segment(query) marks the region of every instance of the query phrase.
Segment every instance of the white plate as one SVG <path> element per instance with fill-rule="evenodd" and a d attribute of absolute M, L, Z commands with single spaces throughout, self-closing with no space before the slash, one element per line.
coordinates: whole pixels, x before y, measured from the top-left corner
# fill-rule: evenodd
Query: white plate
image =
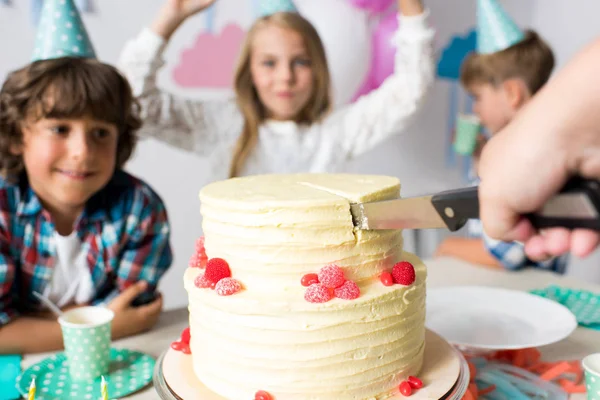
<path fill-rule="evenodd" d="M 494 350 L 519 349 L 547 345 L 561 340 L 570 335 L 577 326 L 576 318 L 567 308 L 556 302 L 526 292 L 490 287 L 465 286 L 431 289 L 427 291 L 426 327 L 463 349 Z"/>

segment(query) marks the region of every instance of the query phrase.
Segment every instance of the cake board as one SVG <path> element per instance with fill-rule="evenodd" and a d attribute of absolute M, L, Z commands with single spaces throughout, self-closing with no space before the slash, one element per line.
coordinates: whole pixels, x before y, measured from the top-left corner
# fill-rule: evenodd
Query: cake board
<path fill-rule="evenodd" d="M 424 361 L 423 367 L 419 377 L 425 383 L 424 387 L 415 391 L 408 399 L 413 400 L 460 400 L 465 393 L 470 379 L 468 365 L 460 353 L 450 344 L 434 332 L 426 330 Z M 155 387 L 162 400 L 188 400 L 192 399 L 205 400 L 228 400 L 210 391 L 195 375 L 192 368 L 192 357 L 169 348 L 158 360 L 154 373 L 154 381 Z M 405 397 L 398 393 L 388 399 L 394 400 L 405 399 Z"/>

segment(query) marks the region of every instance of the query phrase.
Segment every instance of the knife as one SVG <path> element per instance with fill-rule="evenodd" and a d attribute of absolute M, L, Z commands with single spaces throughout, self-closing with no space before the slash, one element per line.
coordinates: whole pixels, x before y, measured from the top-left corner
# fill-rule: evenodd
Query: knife
<path fill-rule="evenodd" d="M 451 231 L 456 231 L 463 227 L 469 219 L 479 219 L 478 185 L 426 196 L 353 204 L 350 208 L 355 227 L 360 230 L 445 228 Z M 582 228 L 600 231 L 600 181 L 573 177 L 558 194 L 553 197 L 537 212 L 526 215 L 536 229 L 555 227 L 564 227 L 569 229 Z"/>

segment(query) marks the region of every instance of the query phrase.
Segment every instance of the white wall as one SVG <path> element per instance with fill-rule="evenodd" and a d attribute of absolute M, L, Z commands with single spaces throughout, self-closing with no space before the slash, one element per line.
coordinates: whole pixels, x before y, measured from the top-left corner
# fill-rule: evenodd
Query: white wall
<path fill-rule="evenodd" d="M 172 243 L 175 251 L 175 263 L 160 286 L 166 296 L 166 308 L 172 308 L 185 305 L 187 301 L 181 282 L 182 273 L 193 250 L 194 239 L 201 234 L 201 222 L 197 192 L 208 180 L 205 162 L 194 156 L 153 141 L 146 141 L 141 143 L 128 169 L 148 182 L 157 190 L 166 202 L 173 229 Z M 432 95 L 416 123 L 405 132 L 352 163 L 348 169 L 357 172 L 388 174 L 401 177 L 404 196 L 452 188 L 462 184 L 460 170 L 446 168 L 444 157 L 449 84 L 445 82 L 438 82 Z M 550 40 L 557 50 L 560 61 L 570 57 L 576 49 L 597 33 L 597 23 L 591 19 L 598 15 L 600 7 L 589 0 L 583 12 L 567 7 L 563 0 L 504 0 L 503 4 L 521 25 L 534 25 Z M 133 36 L 150 21 L 160 5 L 161 0 L 95 0 L 97 12 L 84 18 L 98 54 L 102 60 L 113 63 L 117 60 L 123 41 Z M 29 22 L 29 0 L 15 0 L 12 8 L 0 8 L 0 79 L 4 79 L 6 73 L 28 62 L 33 45 L 34 32 Z M 438 46 L 444 46 L 452 35 L 465 32 L 473 26 L 475 19 L 475 0 L 429 0 L 433 22 L 438 31 L 436 42 Z M 227 95 L 222 91 L 193 91 L 178 89 L 171 80 L 170 73 L 182 49 L 189 46 L 204 26 L 204 17 L 198 16 L 187 22 L 175 35 L 167 51 L 168 65 L 160 76 L 160 85 L 180 94 L 198 98 L 205 98 Z M 253 21 L 249 0 L 218 0 L 216 29 L 233 20 L 245 28 Z M 424 255 L 430 255 L 443 232 L 430 231 L 425 234 Z M 297 0 L 300 10 L 310 2 L 331 0 Z"/>

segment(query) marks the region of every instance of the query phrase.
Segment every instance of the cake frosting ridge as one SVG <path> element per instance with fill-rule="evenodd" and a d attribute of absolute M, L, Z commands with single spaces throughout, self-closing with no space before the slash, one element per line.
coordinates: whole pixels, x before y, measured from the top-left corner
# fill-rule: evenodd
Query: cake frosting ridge
<path fill-rule="evenodd" d="M 350 212 L 350 203 L 399 198 L 400 184 L 396 178 L 381 176 L 338 174 L 297 174 L 292 175 L 265 175 L 231 179 L 210 184 L 203 188 L 200 194 L 205 249 L 207 257 L 225 259 L 234 278 L 242 284 L 243 290 L 230 296 L 220 296 L 216 291 L 196 286 L 197 278 L 204 273 L 201 268 L 188 268 L 184 275 L 184 284 L 189 296 L 190 326 L 192 334 L 191 347 L 195 375 L 210 389 L 227 399 L 252 399 L 257 390 L 266 390 L 275 399 L 385 399 L 397 391 L 398 384 L 409 375 L 416 375 L 421 367 L 424 349 L 426 268 L 416 256 L 403 251 L 401 230 L 359 231 L 354 229 Z M 360 295 L 350 300 L 333 296 L 329 301 L 314 303 L 304 298 L 308 289 L 300 283 L 304 275 L 317 273 L 327 265 L 338 265 L 347 280 L 360 288 Z M 380 279 L 381 273 L 390 272 L 399 261 L 408 261 L 414 270 L 414 283 L 385 286 Z"/>

